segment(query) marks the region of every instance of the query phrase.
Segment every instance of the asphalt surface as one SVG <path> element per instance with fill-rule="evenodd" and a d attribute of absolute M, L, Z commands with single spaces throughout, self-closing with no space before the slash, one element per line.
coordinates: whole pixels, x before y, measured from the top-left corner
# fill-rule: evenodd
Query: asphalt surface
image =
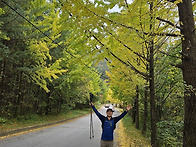
<path fill-rule="evenodd" d="M 4 139 L 0 139 L 0 147 L 98 147 L 100 146 L 101 130 L 101 123 L 100 121 L 94 113 L 93 115 L 94 136 L 94 137 L 95 138 L 90 140 L 90 115 L 85 116 L 71 121 L 66 122 L 62 124 L 56 126 L 45 128 L 35 131 L 15 136 L 9 137 Z M 106 113 L 105 114 L 106 109 L 101 107 L 100 112 L 101 114 L 105 115 Z M 120 112 L 116 110 L 113 115 L 113 116 L 117 116 L 121 113 Z M 114 139 L 115 141 L 115 136 Z"/>

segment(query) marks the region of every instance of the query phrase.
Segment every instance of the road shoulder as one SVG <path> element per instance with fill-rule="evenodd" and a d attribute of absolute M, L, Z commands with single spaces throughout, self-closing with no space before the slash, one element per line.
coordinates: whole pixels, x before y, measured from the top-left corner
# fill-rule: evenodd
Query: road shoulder
<path fill-rule="evenodd" d="M 89 114 L 89 113 L 85 114 L 82 114 L 78 116 L 71 118 L 69 118 L 61 120 L 51 122 L 40 124 L 35 125 L 31 126 L 24 127 L 10 130 L 2 132 L 0 132 L 0 139 L 3 139 L 7 137 L 12 136 L 23 133 L 27 133 L 31 131 L 36 131 L 38 129 L 50 127 L 57 125 L 59 125 L 63 123 L 65 123 L 72 120 L 78 119 L 85 116 Z"/>

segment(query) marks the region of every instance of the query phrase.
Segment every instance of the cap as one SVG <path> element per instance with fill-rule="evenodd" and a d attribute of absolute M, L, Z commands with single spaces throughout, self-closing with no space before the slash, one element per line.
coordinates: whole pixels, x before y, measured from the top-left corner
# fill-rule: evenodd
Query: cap
<path fill-rule="evenodd" d="M 110 108 L 108 108 L 106 112 L 110 111 L 114 112 L 115 111 Z"/>

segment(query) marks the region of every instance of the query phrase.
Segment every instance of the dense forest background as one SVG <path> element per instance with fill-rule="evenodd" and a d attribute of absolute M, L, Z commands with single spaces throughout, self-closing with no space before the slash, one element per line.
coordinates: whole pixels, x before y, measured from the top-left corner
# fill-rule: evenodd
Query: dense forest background
<path fill-rule="evenodd" d="M 54 113 L 66 112 L 66 110 L 88 107 L 89 97 L 89 93 L 93 93 L 96 97 L 96 101 L 104 102 L 109 101 L 112 103 L 119 102 L 125 105 L 130 103 L 134 106 L 130 115 L 137 128 L 141 130 L 145 135 L 150 136 L 152 146 L 195 146 L 196 131 L 196 115 L 195 98 L 196 78 L 194 73 L 196 73 L 195 60 L 196 49 L 195 20 L 195 1 L 187 0 L 114 0 L 112 1 L 106 0 L 9 0 L 5 1 L 1 0 L 0 5 L 0 110 L 0 118 L 16 117 L 23 115 L 33 114 L 42 115 L 46 115 Z"/>
<path fill-rule="evenodd" d="M 19 15 L 1 2 L 1 14 L 0 18 L 1 26 L 1 32 L 0 53 L 1 51 L 0 64 L 1 71 L 0 78 L 0 90 L 1 116 L 9 117 L 16 117 L 22 115 L 26 115 L 31 113 L 35 113 L 41 115 L 46 115 L 50 113 L 58 113 L 66 110 L 83 107 L 88 107 L 89 92 L 96 93 L 97 95 L 104 94 L 104 82 L 100 77 L 96 71 L 96 67 L 92 65 L 92 62 L 88 61 L 80 54 L 81 50 L 73 47 L 74 41 L 71 45 L 68 41 L 70 34 L 75 33 L 71 30 L 67 29 L 63 29 L 59 15 L 59 13 L 52 2 L 41 1 L 24 1 L 22 0 L 17 2 L 16 6 L 14 1 L 8 1 L 9 5 L 13 6 L 14 9 L 26 18 L 32 23 L 36 25 L 37 29 L 26 21 Z"/>

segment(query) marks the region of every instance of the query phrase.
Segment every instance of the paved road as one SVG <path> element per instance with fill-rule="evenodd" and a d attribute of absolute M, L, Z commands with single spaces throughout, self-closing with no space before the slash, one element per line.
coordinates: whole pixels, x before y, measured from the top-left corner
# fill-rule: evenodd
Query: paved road
<path fill-rule="evenodd" d="M 15 136 L 0 140 L 0 147 L 98 147 L 100 146 L 101 128 L 101 123 L 99 119 L 97 118 L 95 114 L 93 114 L 94 132 L 94 134 L 95 138 L 91 140 L 89 138 L 89 132 L 90 115 L 85 116 L 81 118 L 61 124 L 57 126 L 47 128 L 27 133 L 21 135 Z M 105 115 L 106 108 L 102 108 L 99 112 Z M 116 116 L 120 114 L 118 111 L 114 111 L 114 116 Z"/>

